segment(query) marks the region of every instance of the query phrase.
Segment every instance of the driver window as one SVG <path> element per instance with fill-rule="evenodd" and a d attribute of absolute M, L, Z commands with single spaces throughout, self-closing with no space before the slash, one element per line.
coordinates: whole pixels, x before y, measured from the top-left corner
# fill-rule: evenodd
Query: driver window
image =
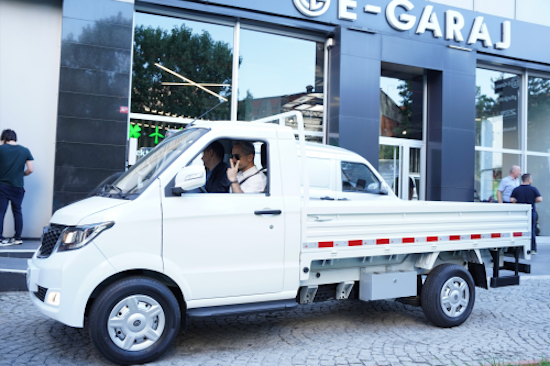
<path fill-rule="evenodd" d="M 367 166 L 363 164 L 341 161 L 342 181 L 342 190 L 345 192 L 351 192 L 378 193 L 380 189 L 380 182 Z"/>
<path fill-rule="evenodd" d="M 207 180 L 202 192 L 213 193 L 233 193 L 234 185 L 236 193 L 240 190 L 244 193 L 257 193 L 264 194 L 268 192 L 268 176 L 267 143 L 260 141 L 240 141 L 225 139 L 222 139 L 211 142 L 189 165 L 204 165 L 207 172 Z M 234 167 L 239 161 L 239 166 L 235 180 L 238 184 L 232 184 L 229 179 L 227 172 L 233 162 Z"/>

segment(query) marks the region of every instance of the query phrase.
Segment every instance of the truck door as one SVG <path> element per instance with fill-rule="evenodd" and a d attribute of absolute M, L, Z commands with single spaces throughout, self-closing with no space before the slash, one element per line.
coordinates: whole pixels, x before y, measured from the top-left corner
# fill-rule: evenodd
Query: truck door
<path fill-rule="evenodd" d="M 280 177 L 280 165 L 277 152 L 277 139 L 266 140 L 268 192 L 262 193 L 249 193 L 245 194 L 229 193 L 185 193 L 180 196 L 163 195 L 163 255 L 165 267 L 176 268 L 187 285 L 192 298 L 187 300 L 208 299 L 280 292 L 283 288 L 284 266 L 284 222 L 285 214 Z"/>

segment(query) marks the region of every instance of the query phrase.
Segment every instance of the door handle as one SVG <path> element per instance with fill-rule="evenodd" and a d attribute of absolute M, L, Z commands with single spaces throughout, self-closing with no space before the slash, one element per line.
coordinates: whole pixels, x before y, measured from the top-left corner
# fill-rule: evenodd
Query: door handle
<path fill-rule="evenodd" d="M 254 214 L 257 215 L 279 215 L 283 212 L 280 210 L 261 210 L 259 211 L 255 211 Z"/>
<path fill-rule="evenodd" d="M 325 222 L 332 221 L 332 218 L 322 217 L 317 216 L 316 218 L 315 216 L 315 221 L 320 222 Z"/>
<path fill-rule="evenodd" d="M 322 197 L 319 199 L 324 200 L 332 200 L 333 202 L 334 198 L 326 196 L 327 197 Z"/>

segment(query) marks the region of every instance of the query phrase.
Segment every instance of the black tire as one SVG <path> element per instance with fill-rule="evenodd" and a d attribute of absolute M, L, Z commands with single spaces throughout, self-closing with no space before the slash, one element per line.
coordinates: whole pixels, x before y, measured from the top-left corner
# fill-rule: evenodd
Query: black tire
<path fill-rule="evenodd" d="M 428 276 L 422 288 L 421 297 L 421 305 L 428 320 L 438 327 L 447 328 L 457 326 L 467 320 L 473 308 L 475 300 L 475 288 L 473 279 L 469 272 L 464 268 L 455 264 L 442 264 L 435 268 Z M 445 293 L 449 296 L 444 297 Z"/>
<path fill-rule="evenodd" d="M 128 277 L 112 284 L 102 291 L 93 304 L 90 311 L 89 331 L 90 337 L 94 345 L 101 354 L 110 361 L 123 365 L 147 363 L 154 360 L 161 356 L 174 342 L 178 334 L 181 322 L 181 315 L 179 303 L 173 293 L 159 281 L 145 277 Z"/>

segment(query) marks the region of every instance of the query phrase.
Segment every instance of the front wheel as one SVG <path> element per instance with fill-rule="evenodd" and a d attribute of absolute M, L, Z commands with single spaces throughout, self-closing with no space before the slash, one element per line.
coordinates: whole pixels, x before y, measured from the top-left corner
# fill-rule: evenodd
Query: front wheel
<path fill-rule="evenodd" d="M 179 304 L 173 293 L 159 281 L 144 277 L 130 277 L 114 283 L 106 288 L 94 302 L 90 312 L 90 326 L 89 330 L 91 339 L 98 351 L 109 360 L 119 364 L 139 364 L 149 362 L 161 356 L 174 342 L 178 333 L 181 321 L 181 316 Z"/>
<path fill-rule="evenodd" d="M 421 305 L 428 320 L 437 326 L 446 328 L 457 326 L 466 321 L 472 311 L 475 300 L 475 287 L 472 277 L 469 272 L 459 265 L 453 264 L 444 264 L 435 268 L 428 276 L 422 288 L 421 297 Z"/>

